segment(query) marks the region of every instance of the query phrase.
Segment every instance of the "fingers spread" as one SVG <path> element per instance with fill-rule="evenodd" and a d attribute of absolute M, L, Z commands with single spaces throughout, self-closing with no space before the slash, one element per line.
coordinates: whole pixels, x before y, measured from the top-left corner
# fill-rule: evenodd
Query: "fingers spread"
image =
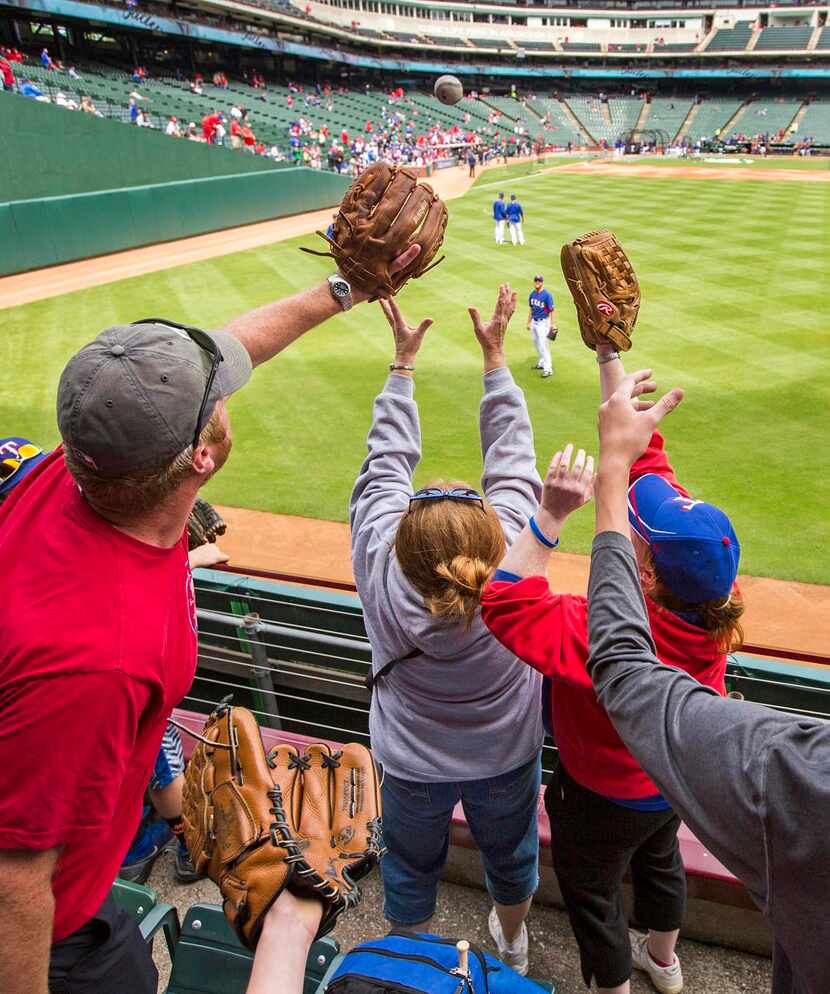
<path fill-rule="evenodd" d="M 568 443 L 565 448 L 558 467 L 558 471 L 560 475 L 563 475 L 569 471 L 570 467 L 570 463 L 572 456 L 574 447 L 572 443 Z"/>
<path fill-rule="evenodd" d="M 646 416 L 651 419 L 652 424 L 656 425 L 668 414 L 672 412 L 682 401 L 684 394 L 682 389 L 676 388 L 671 390 L 656 402 Z"/>
<path fill-rule="evenodd" d="M 422 320 L 417 329 L 416 334 L 420 336 L 424 334 L 433 323 L 433 319 L 429 318 Z"/>

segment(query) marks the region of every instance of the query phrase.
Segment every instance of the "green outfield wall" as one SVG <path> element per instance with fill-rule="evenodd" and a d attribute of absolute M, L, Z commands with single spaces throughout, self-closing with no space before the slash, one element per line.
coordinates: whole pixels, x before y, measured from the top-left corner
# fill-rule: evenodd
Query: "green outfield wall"
<path fill-rule="evenodd" d="M 3 137 L 3 151 L 0 160 L 0 200 L 9 201 L 83 193 L 116 188 L 275 170 L 277 166 L 265 158 L 185 140 L 177 140 L 155 130 L 139 128 L 86 113 L 75 112 L 10 93 L 0 93 L 0 133 Z"/>
<path fill-rule="evenodd" d="M 286 169 L 110 190 L 84 194 L 0 203 L 0 276 L 175 239 L 329 207 L 340 202 L 350 180 L 337 174 L 302 168 Z"/>

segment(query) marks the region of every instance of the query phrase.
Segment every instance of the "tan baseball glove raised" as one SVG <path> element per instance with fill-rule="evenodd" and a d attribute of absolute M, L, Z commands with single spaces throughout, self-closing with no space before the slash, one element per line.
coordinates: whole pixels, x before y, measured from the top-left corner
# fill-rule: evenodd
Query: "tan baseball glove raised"
<path fill-rule="evenodd" d="M 302 250 L 313 254 L 332 257 L 336 262 L 339 273 L 355 287 L 368 294 L 371 300 L 395 296 L 410 278 L 419 278 L 444 258 L 433 261 L 442 244 L 447 222 L 446 206 L 427 183 L 419 183 L 412 171 L 378 162 L 365 169 L 346 192 L 334 221 L 330 236 L 317 231 L 329 244 L 331 252 L 319 252 L 306 248 Z M 390 273 L 391 263 L 415 243 L 421 246 L 420 254 L 401 271 Z"/>
<path fill-rule="evenodd" d="M 614 235 L 605 229 L 584 235 L 561 248 L 561 263 L 563 272 L 576 306 L 582 338 L 588 347 L 594 350 L 599 342 L 610 341 L 618 350 L 625 351 L 631 349 L 631 333 L 636 322 L 640 303 L 640 287 L 630 261 Z"/>
<path fill-rule="evenodd" d="M 318 936 L 329 933 L 342 912 L 357 905 L 361 897 L 357 882 L 376 865 L 382 854 L 380 801 L 377 771 L 368 748 L 351 743 L 336 751 L 324 744 L 309 745 L 302 753 L 292 744 L 278 744 L 266 754 L 256 719 L 248 710 L 223 704 L 210 717 L 186 769 L 183 802 L 185 837 L 194 866 L 220 886 L 225 913 L 241 940 L 250 950 L 255 948 L 268 910 L 286 887 L 299 895 L 316 895 L 325 905 Z"/>

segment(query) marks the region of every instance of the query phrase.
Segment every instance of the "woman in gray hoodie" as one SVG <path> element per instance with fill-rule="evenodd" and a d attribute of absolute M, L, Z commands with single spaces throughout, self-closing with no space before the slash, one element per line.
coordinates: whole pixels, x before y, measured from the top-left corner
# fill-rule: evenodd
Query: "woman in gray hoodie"
<path fill-rule="evenodd" d="M 426 930 L 435 908 L 438 882 L 446 859 L 453 806 L 460 801 L 482 855 L 488 890 L 495 903 L 488 923 L 502 959 L 524 974 L 527 969 L 527 931 L 524 921 L 538 883 L 537 805 L 541 773 L 540 753 L 543 737 L 540 677 L 495 640 L 480 620 L 479 596 L 504 552 L 537 508 L 542 492 L 525 398 L 505 365 L 503 341 L 517 298 L 504 283 L 492 319 L 485 323 L 473 307 L 469 311 L 484 360 L 484 394 L 480 408 L 480 432 L 484 466 L 480 493 L 463 483 L 437 483 L 413 494 L 412 478 L 421 455 L 418 409 L 413 398 L 414 360 L 431 320 L 410 328 L 394 301 L 380 302 L 394 333 L 395 355 L 387 382 L 375 402 L 367 454 L 351 497 L 352 563 L 372 649 L 374 682 L 370 721 L 373 752 L 385 771 L 382 792 L 385 839 L 389 852 L 382 864 L 386 917 L 395 925 Z"/>

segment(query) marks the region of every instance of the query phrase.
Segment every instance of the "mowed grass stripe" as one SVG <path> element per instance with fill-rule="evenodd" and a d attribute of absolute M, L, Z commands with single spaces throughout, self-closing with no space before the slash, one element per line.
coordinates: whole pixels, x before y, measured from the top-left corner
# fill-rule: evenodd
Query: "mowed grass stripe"
<path fill-rule="evenodd" d="M 500 281 L 509 279 L 521 296 L 507 344 L 508 362 L 526 393 L 534 423 L 540 467 L 567 440 L 594 450 L 598 379 L 592 354 L 583 347 L 559 267 L 560 244 L 594 227 L 611 227 L 630 253 L 642 281 L 643 303 L 628 367 L 653 366 L 661 386 L 686 387 L 688 399 L 667 424 L 668 448 L 681 478 L 697 496 L 720 503 L 732 516 L 743 545 L 742 569 L 758 574 L 830 583 L 824 487 L 830 465 L 824 436 L 830 412 L 827 281 L 829 190 L 820 184 L 627 178 L 556 173 L 498 179 L 496 185 L 517 194 L 527 211 L 526 247 L 494 246 L 490 212 L 496 186 L 475 185 L 465 198 L 451 202 L 445 262 L 422 281 L 412 282 L 399 298 L 407 316 L 435 318 L 419 359 L 416 392 L 421 411 L 425 455 L 415 482 L 441 477 L 478 481 L 481 469 L 478 435 L 480 359 L 465 308 L 472 304 L 488 312 Z M 216 502 L 345 521 L 349 493 L 360 464 L 374 396 L 382 386 L 392 354 L 391 335 L 377 306 L 361 307 L 314 331 L 254 375 L 251 385 L 232 402 L 234 456 L 206 492 Z M 329 273 L 327 263 L 297 251 L 311 236 L 3 311 L 5 351 L 0 380 L 2 431 L 28 435 L 48 445 L 56 441 L 53 396 L 66 358 L 104 326 L 154 314 L 215 328 L 236 314 L 304 287 Z M 543 272 L 557 300 L 560 335 L 554 346 L 555 377 L 543 381 L 530 368 L 535 358 L 525 325 L 527 295 L 535 272 Z M 593 515 L 588 508 L 569 521 L 562 545 L 571 551 L 589 551 Z"/>

